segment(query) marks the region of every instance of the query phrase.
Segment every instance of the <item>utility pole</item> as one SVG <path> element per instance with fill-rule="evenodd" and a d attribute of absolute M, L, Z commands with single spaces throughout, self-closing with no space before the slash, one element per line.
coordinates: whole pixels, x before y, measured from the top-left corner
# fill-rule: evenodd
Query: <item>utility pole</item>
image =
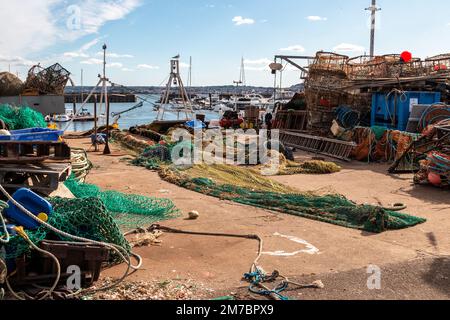
<path fill-rule="evenodd" d="M 377 7 L 376 2 L 376 0 L 372 0 L 372 4 L 371 7 L 364 9 L 371 12 L 371 29 L 370 48 L 370 57 L 372 57 L 373 58 L 375 54 L 375 39 L 376 19 L 376 12 L 380 11 L 381 9 Z"/>

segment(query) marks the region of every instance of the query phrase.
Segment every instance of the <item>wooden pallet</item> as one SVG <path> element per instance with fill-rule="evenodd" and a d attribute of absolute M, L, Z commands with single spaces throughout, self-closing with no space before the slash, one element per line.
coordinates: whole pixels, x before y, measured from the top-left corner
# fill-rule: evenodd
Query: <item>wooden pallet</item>
<path fill-rule="evenodd" d="M 280 139 L 283 144 L 290 147 L 323 155 L 346 161 L 350 161 L 350 155 L 353 150 L 356 146 L 356 144 L 352 142 L 347 142 L 339 140 L 330 139 L 318 136 L 314 136 L 293 132 L 286 131 L 282 131 L 280 134 Z"/>
<path fill-rule="evenodd" d="M 30 142 L 24 141 L 0 141 L 0 164 L 7 163 L 31 163 L 42 162 L 46 160 L 71 160 L 71 155 L 70 148 L 65 142 L 42 142 L 34 141 Z"/>
<path fill-rule="evenodd" d="M 60 182 L 64 182 L 71 174 L 71 163 L 42 163 L 40 164 L 2 164 L 0 167 L 0 183 L 3 187 L 16 189 L 25 187 L 37 192 L 49 193 L 57 190 Z"/>

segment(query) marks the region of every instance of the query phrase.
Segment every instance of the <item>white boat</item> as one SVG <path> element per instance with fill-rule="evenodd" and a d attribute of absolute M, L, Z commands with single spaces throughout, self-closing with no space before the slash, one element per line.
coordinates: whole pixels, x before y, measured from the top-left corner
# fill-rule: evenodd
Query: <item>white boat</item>
<path fill-rule="evenodd" d="M 55 115 L 52 117 L 52 121 L 55 122 L 67 122 L 71 121 L 71 117 L 70 116 L 66 114 L 61 114 L 63 115 Z"/>
<path fill-rule="evenodd" d="M 235 109 L 231 107 L 230 107 L 225 104 L 221 103 L 220 103 L 213 106 L 213 111 L 222 114 L 226 112 L 227 111 L 231 111 Z"/>

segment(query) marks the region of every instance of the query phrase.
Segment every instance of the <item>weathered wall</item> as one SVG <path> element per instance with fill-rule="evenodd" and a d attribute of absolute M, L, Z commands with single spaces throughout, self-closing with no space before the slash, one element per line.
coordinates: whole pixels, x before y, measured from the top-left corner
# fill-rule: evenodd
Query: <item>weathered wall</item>
<path fill-rule="evenodd" d="M 64 96 L 52 95 L 43 95 L 41 96 L 18 96 L 4 97 L 0 97 L 0 104 L 6 104 L 17 105 L 17 106 L 21 105 L 28 106 L 40 112 L 44 115 L 53 114 L 64 114 L 65 112 Z"/>

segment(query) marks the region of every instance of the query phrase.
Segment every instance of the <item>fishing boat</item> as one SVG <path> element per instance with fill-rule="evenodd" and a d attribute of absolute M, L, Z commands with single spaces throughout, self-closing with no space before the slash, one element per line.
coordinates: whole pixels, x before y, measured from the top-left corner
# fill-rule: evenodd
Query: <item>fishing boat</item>
<path fill-rule="evenodd" d="M 53 117 L 51 119 L 52 122 L 69 122 L 71 121 L 71 117 L 69 115 L 65 114 L 62 114 L 58 115 L 53 115 Z"/>
<path fill-rule="evenodd" d="M 95 121 L 95 116 L 90 113 L 87 109 L 82 109 L 81 112 L 76 115 L 74 115 L 72 116 L 72 120 L 75 122 L 88 122 Z M 97 119 L 97 121 L 99 117 L 98 115 Z"/>

